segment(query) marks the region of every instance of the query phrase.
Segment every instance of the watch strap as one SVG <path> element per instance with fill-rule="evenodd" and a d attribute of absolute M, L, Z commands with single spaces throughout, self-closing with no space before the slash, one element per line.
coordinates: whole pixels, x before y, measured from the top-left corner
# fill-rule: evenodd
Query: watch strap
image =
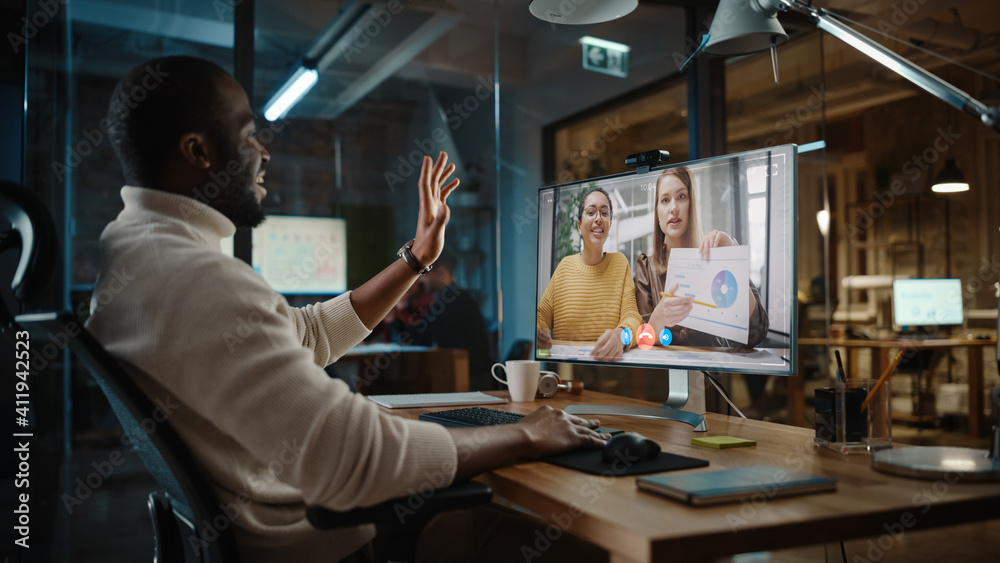
<path fill-rule="evenodd" d="M 415 238 L 402 247 L 397 254 L 402 258 L 405 263 L 419 275 L 424 275 L 432 269 L 433 265 L 425 266 L 421 265 L 411 251 L 411 247 L 415 240 Z"/>

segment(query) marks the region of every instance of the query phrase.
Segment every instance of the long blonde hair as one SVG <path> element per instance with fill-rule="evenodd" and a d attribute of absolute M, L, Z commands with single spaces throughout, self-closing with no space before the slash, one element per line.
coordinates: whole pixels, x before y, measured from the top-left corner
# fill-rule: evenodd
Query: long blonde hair
<path fill-rule="evenodd" d="M 665 233 L 659 227 L 658 207 L 660 198 L 661 181 L 668 176 L 676 176 L 688 190 L 688 228 L 684 235 L 683 248 L 697 247 L 701 243 L 702 233 L 696 210 L 692 176 L 688 168 L 683 166 L 664 170 L 657 180 L 653 209 L 654 233 L 654 243 L 652 257 L 657 272 L 661 274 L 666 273 L 669 248 Z"/>

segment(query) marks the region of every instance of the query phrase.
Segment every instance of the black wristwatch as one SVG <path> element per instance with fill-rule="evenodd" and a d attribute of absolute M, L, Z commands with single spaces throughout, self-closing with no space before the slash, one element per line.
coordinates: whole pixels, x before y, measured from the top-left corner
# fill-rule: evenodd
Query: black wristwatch
<path fill-rule="evenodd" d="M 401 257 L 405 263 L 419 275 L 423 275 L 429 272 L 433 267 L 433 265 L 423 266 L 421 265 L 411 251 L 411 247 L 415 240 L 416 239 L 412 239 L 401 247 L 397 253 L 397 256 Z"/>

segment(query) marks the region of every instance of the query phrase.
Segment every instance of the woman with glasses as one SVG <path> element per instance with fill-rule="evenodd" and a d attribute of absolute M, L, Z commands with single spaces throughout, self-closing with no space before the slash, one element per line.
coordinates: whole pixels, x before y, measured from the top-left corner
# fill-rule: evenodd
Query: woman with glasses
<path fill-rule="evenodd" d="M 537 311 L 537 348 L 550 349 L 554 341 L 596 342 L 591 354 L 594 359 L 608 361 L 619 360 L 626 346 L 623 342 L 631 344 L 641 321 L 636 305 L 633 279 L 627 258 L 619 252 L 605 252 L 603 248 L 610 232 L 613 215 L 613 205 L 606 191 L 598 187 L 593 187 L 585 193 L 579 207 L 577 217 L 577 229 L 583 241 L 581 253 L 568 256 L 561 260 L 542 296 Z M 625 329 L 629 331 L 623 340 L 622 333 Z"/>
<path fill-rule="evenodd" d="M 737 245 L 736 240 L 725 232 L 714 230 L 703 237 L 695 207 L 692 175 L 686 167 L 665 169 L 657 181 L 654 220 L 654 241 L 652 255 L 640 254 L 636 261 L 635 286 L 638 310 L 644 323 L 649 323 L 657 335 L 664 328 L 671 328 L 673 345 L 744 347 L 743 343 L 732 343 L 727 339 L 683 327 L 673 328 L 684 320 L 693 309 L 693 298 L 675 296 L 678 286 L 664 287 L 671 248 L 698 248 L 703 257 L 708 257 L 711 248 Z M 769 323 L 766 311 L 758 305 L 759 291 L 750 282 L 749 311 L 749 340 L 745 347 L 755 347 L 766 337 Z"/>

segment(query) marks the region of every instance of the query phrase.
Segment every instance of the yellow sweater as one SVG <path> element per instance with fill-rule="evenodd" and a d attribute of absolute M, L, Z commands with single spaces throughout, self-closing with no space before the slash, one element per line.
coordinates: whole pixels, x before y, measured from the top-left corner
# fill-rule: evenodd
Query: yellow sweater
<path fill-rule="evenodd" d="M 608 253 L 601 262 L 593 266 L 584 265 L 581 254 L 568 256 L 561 260 L 540 300 L 537 312 L 537 327 L 552 329 L 552 338 L 558 340 L 585 341 L 595 341 L 608 329 L 627 327 L 635 334 L 642 321 L 637 309 L 633 280 L 627 259 L 620 253 Z"/>

